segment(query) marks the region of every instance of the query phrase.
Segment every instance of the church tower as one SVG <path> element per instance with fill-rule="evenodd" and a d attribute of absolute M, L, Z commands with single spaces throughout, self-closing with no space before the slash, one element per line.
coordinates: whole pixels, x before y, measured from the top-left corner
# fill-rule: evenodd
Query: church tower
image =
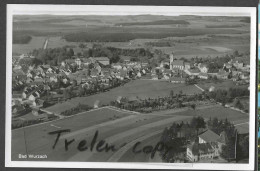
<path fill-rule="evenodd" d="M 174 54 L 174 53 L 173 51 L 170 55 L 170 70 L 172 70 L 172 65 Z"/>

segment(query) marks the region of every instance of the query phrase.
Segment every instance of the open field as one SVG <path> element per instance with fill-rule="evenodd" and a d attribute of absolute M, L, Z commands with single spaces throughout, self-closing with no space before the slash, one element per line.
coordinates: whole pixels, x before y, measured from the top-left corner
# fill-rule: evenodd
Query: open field
<path fill-rule="evenodd" d="M 130 98 L 135 98 L 137 97 L 141 99 L 149 98 L 153 98 L 169 96 L 171 90 L 173 90 L 175 94 L 179 93 L 181 91 L 185 94 L 193 94 L 202 92 L 198 88 L 193 85 L 177 84 L 170 83 L 166 81 L 148 80 L 135 80 L 128 83 L 123 86 L 112 89 L 110 91 L 97 94 L 85 97 L 78 97 L 72 98 L 72 99 L 62 103 L 57 104 L 46 109 L 47 110 L 55 113 L 59 113 L 63 111 L 71 108 L 76 106 L 80 103 L 83 104 L 87 104 L 91 106 L 93 106 L 95 102 L 99 101 L 101 106 L 102 105 L 106 105 L 110 103 L 111 101 L 115 101 L 119 96 Z"/>
<path fill-rule="evenodd" d="M 32 52 L 33 49 L 37 49 L 42 48 L 44 43 L 46 39 L 46 37 L 32 37 L 31 41 L 27 44 L 13 44 L 12 49 L 13 53 L 24 54 L 28 54 L 26 53 Z"/>
<path fill-rule="evenodd" d="M 103 16 L 61 16 L 53 18 L 49 16 L 23 16 L 15 16 L 13 26 L 14 30 L 14 34 L 23 35 L 29 35 L 33 37 L 28 46 L 15 44 L 13 48 L 13 53 L 28 53 L 37 48 L 41 48 L 42 44 L 37 43 L 41 38 L 46 39 L 47 36 L 50 39 L 49 48 L 60 47 L 67 45 L 74 45 L 82 41 L 89 44 L 91 42 L 101 43 L 105 46 L 110 46 L 118 48 L 146 48 L 145 42 L 149 41 L 157 41 L 165 38 L 169 43 L 174 45 L 170 47 L 151 47 L 154 49 L 160 49 L 165 53 L 171 53 L 175 51 L 177 57 L 193 57 L 198 56 L 200 57 L 215 56 L 231 52 L 234 50 L 238 50 L 243 53 L 249 50 L 249 23 L 244 22 L 244 17 L 238 17 L 231 18 L 225 17 L 220 17 L 221 22 L 217 21 L 218 19 L 214 19 L 210 17 L 186 16 L 177 16 L 173 17 L 167 16 L 152 16 L 148 15 L 130 16 L 115 16 L 111 17 Z M 179 21 L 186 23 L 191 23 L 183 27 L 184 26 L 177 27 L 173 24 Z M 66 40 L 58 38 L 56 37 L 64 37 Z M 154 23 L 161 23 L 155 26 Z M 139 40 L 147 39 L 143 42 Z M 211 48 L 202 48 L 208 46 Z"/>
<path fill-rule="evenodd" d="M 129 111 L 110 106 L 110 102 L 116 100 L 120 97 L 125 97 L 131 100 L 165 97 L 170 96 L 172 90 L 176 94 L 181 93 L 189 95 L 198 94 L 212 86 L 218 89 L 224 89 L 238 87 L 248 87 L 248 85 L 238 86 L 232 80 L 200 80 L 197 85 L 175 84 L 165 80 L 152 80 L 143 78 L 132 80 L 124 85 L 117 87 L 105 92 L 101 92 L 85 97 L 77 97 L 63 101 L 43 109 L 45 116 L 49 113 L 59 114 L 82 104 L 92 106 L 99 105 L 93 109 L 63 118 L 12 130 L 11 152 L 11 159 L 15 161 L 58 161 L 97 162 L 161 162 L 158 154 L 153 161 L 148 154 L 143 153 L 136 155 L 132 152 L 133 145 L 137 142 L 141 142 L 141 146 L 154 145 L 158 142 L 164 129 L 174 123 L 189 122 L 194 117 L 201 116 L 206 121 L 215 117 L 223 120 L 227 119 L 234 124 L 240 134 L 249 133 L 249 114 L 223 106 L 209 100 L 202 100 L 186 107 L 155 111 L 148 113 Z M 85 51 L 86 56 L 107 56 L 111 63 L 114 56 L 133 56 L 148 59 L 153 62 L 153 58 L 158 60 L 157 64 L 161 64 L 159 58 L 163 58 L 170 54 L 174 53 L 174 58 L 210 57 L 223 56 L 227 54 L 235 54 L 234 51 L 248 54 L 250 49 L 250 26 L 249 17 L 203 16 L 184 15 L 176 16 L 151 15 L 107 16 L 92 15 L 80 16 L 65 16 L 24 15 L 14 16 L 13 29 L 13 35 L 20 36 L 29 36 L 33 38 L 26 44 L 13 44 L 13 54 L 25 54 L 44 47 L 49 48 L 70 47 L 74 49 L 75 54 Z M 27 154 L 45 155 L 49 157 L 42 159 L 27 159 L 19 158 L 19 154 Z M 44 115 L 35 116 L 31 113 L 14 119 L 18 120 L 25 120 Z M 99 151 L 97 146 L 107 148 L 113 146 L 116 151 Z M 68 130 L 58 136 L 59 140 L 55 143 L 58 134 L 50 134 L 51 131 Z M 248 105 L 248 97 L 241 99 L 242 104 Z M 53 51 L 56 55 L 62 56 L 67 54 Z M 121 48 L 125 50 L 118 49 L 110 50 L 104 47 Z M 85 44 L 85 48 L 78 48 L 81 43 Z M 69 93 L 57 94 L 62 97 Z M 46 57 L 55 58 L 47 54 Z M 77 86 L 73 86 L 76 93 Z M 41 96 L 43 100 L 50 100 Z M 62 86 L 57 86 L 60 91 Z M 96 50 L 101 52 L 95 52 L 90 50 Z M 79 149 L 83 145 L 85 149 Z M 93 71 L 90 64 L 89 69 Z M 152 75 L 148 73 L 146 77 Z M 56 91 L 56 88 L 50 90 Z"/>
<path fill-rule="evenodd" d="M 13 50 L 12 48 L 13 53 L 20 54 L 26 54 L 33 51 L 35 49 L 37 49 L 42 48 L 45 41 L 47 37 L 41 36 L 33 36 L 31 41 L 27 44 L 13 44 Z M 65 40 L 58 36 L 52 36 L 48 38 L 48 48 L 54 48 L 66 46 L 76 46 L 77 48 L 78 44 L 76 43 L 70 42 L 66 42 Z"/>
<path fill-rule="evenodd" d="M 96 150 L 90 151 L 90 149 L 80 153 L 77 149 L 78 142 L 83 139 L 87 140 L 87 143 L 90 147 L 90 143 L 96 130 L 99 130 L 97 141 L 103 140 L 118 149 L 135 140 L 141 140 L 146 144 L 153 144 L 157 141 L 161 131 L 167 126 L 169 126 L 174 122 L 189 121 L 194 116 L 202 116 L 206 119 L 217 117 L 222 120 L 226 118 L 238 125 L 246 132 L 248 132 L 248 125 L 243 123 L 248 122 L 248 115 L 220 106 L 213 106 L 207 108 L 203 107 L 196 110 L 188 110 L 175 113 L 173 109 L 173 114 L 163 115 L 160 116 L 160 112 L 155 112 L 151 115 L 147 114 L 135 114 L 131 112 L 125 112 L 108 107 L 86 112 L 82 114 L 51 122 L 15 130 L 12 131 L 12 160 L 27 160 L 25 159 L 18 159 L 18 154 L 26 154 L 25 149 L 25 145 L 24 134 L 26 138 L 27 150 L 28 154 L 47 154 L 48 158 L 42 160 L 59 161 L 107 161 L 115 153 L 111 152 L 97 152 Z M 54 149 L 52 149 L 56 136 L 57 135 L 50 135 L 47 133 L 62 129 L 70 129 L 71 132 L 62 134 L 59 141 Z M 64 139 L 70 140 L 74 138 L 75 140 L 71 146 L 70 144 L 68 151 L 65 151 L 64 146 Z M 143 159 L 139 162 L 147 161 L 149 158 L 143 154 L 137 157 Z M 131 158 L 132 155 L 127 155 L 130 162 L 131 161 L 136 161 L 135 158 Z M 160 133 L 153 136 L 148 135 L 156 132 Z M 126 157 L 123 157 L 120 161 L 124 161 Z M 125 156 L 123 152 L 121 156 Z"/>

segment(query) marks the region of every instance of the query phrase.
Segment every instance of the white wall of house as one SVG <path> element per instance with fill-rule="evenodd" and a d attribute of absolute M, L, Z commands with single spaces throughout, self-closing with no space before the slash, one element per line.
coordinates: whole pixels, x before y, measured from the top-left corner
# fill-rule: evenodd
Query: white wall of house
<path fill-rule="evenodd" d="M 199 138 L 199 143 L 201 144 L 202 143 L 206 143 L 205 139 L 204 141 L 200 136 Z"/>

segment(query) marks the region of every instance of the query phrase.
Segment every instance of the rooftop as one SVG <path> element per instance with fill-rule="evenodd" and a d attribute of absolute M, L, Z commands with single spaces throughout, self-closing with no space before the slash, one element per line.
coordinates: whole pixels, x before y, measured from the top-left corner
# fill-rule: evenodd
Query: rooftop
<path fill-rule="evenodd" d="M 172 65 L 184 65 L 184 61 L 182 60 L 174 60 L 172 63 Z"/>
<path fill-rule="evenodd" d="M 212 131 L 210 130 L 208 130 L 198 136 L 199 137 L 205 141 L 208 142 L 217 142 L 215 141 L 219 140 L 220 136 Z"/>
<path fill-rule="evenodd" d="M 95 60 L 100 61 L 109 61 L 109 58 L 107 57 L 94 57 Z"/>

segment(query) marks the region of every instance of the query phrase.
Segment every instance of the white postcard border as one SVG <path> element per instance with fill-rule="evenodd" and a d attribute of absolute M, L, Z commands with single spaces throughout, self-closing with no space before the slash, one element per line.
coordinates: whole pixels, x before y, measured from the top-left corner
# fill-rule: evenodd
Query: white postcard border
<path fill-rule="evenodd" d="M 256 24 L 256 7 L 193 7 L 183 6 L 179 7 L 173 6 L 114 6 L 96 5 L 98 6 L 90 5 L 54 5 L 55 9 L 52 5 L 29 5 L 7 4 L 7 37 L 6 76 L 6 121 L 5 150 L 5 167 L 32 167 L 37 168 L 41 167 L 54 168 L 113 168 L 146 169 L 183 169 L 187 170 L 192 169 L 221 170 L 253 170 L 255 165 L 255 119 L 256 97 L 255 93 L 256 87 Z M 11 80 L 12 76 L 12 18 L 13 14 L 26 14 L 30 15 L 37 14 L 44 14 L 48 14 L 77 15 L 126 15 L 127 12 L 132 15 L 141 14 L 145 14 L 176 15 L 176 13 L 199 15 L 217 15 L 228 16 L 232 15 L 239 16 L 246 16 L 247 14 L 251 17 L 250 58 L 250 96 L 249 139 L 250 144 L 249 147 L 249 164 L 219 164 L 205 163 L 201 164 L 197 163 L 184 163 L 186 164 L 178 163 L 179 164 L 171 163 L 120 163 L 98 162 L 52 162 L 20 161 L 11 161 L 11 97 L 11 90 L 12 84 Z M 88 10 L 87 14 L 83 13 Z"/>

